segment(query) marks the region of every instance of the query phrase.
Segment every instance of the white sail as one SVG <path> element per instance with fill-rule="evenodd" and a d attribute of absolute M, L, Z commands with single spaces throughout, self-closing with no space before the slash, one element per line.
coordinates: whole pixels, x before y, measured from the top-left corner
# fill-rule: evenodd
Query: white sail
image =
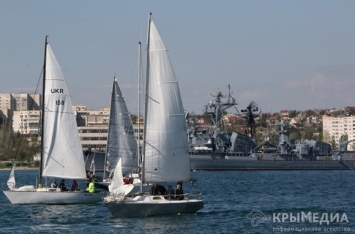
<path fill-rule="evenodd" d="M 119 158 L 121 158 L 122 165 L 122 169 L 121 174 L 126 175 L 131 172 L 137 165 L 137 143 L 134 135 L 134 131 L 133 126 L 130 115 L 123 96 L 121 91 L 118 85 L 116 78 L 114 78 L 111 99 L 110 118 L 108 134 L 106 162 L 107 164 L 107 171 L 113 171 L 115 168 Z"/>
<path fill-rule="evenodd" d="M 187 180 L 191 177 L 189 156 L 188 151 L 188 143 L 186 133 L 186 127 L 184 111 L 177 81 L 166 49 L 152 20 L 150 26 L 149 65 L 149 76 L 148 107 L 146 119 L 145 157 L 145 172 L 144 176 L 145 182 L 159 182 L 170 181 Z"/>
<path fill-rule="evenodd" d="M 7 181 L 7 185 L 10 190 L 15 188 L 16 187 L 15 174 L 15 164 L 14 164 L 10 173 L 9 177 Z"/>
<path fill-rule="evenodd" d="M 125 185 L 123 182 L 122 167 L 122 163 L 121 165 L 122 160 L 120 157 L 114 171 L 114 176 L 111 183 L 108 187 L 109 187 L 109 190 L 112 194 L 120 196 L 128 194 L 134 187 L 134 185 L 132 184 Z"/>
<path fill-rule="evenodd" d="M 44 120 L 44 125 L 43 146 L 43 159 L 42 157 L 43 176 L 63 178 L 82 179 L 86 179 L 85 167 L 84 160 L 75 118 L 69 93 L 61 69 L 49 44 L 46 47 L 47 53 L 46 57 L 45 98 L 44 103 L 45 107 Z"/>
<path fill-rule="evenodd" d="M 92 175 L 95 175 L 96 171 L 95 160 L 95 153 L 94 153 L 90 166 L 90 173 L 92 173 Z"/>
<path fill-rule="evenodd" d="M 123 179 L 121 163 L 121 159 L 119 159 L 117 164 L 116 165 L 114 172 L 114 176 L 113 176 L 111 184 L 108 186 L 111 193 L 117 193 L 117 189 L 119 189 L 123 184 Z"/>

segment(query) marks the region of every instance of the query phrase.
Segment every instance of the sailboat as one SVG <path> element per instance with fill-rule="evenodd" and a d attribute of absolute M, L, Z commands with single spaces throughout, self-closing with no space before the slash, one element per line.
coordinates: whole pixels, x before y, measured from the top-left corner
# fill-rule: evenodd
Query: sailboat
<path fill-rule="evenodd" d="M 103 194 L 97 193 L 62 191 L 58 188 L 51 188 L 46 186 L 47 182 L 47 178 L 74 179 L 79 180 L 86 180 L 85 165 L 76 122 L 69 93 L 60 67 L 48 41 L 48 36 L 45 40 L 44 67 L 43 72 L 42 105 L 41 150 L 41 158 L 39 174 L 39 183 L 37 188 L 32 185 L 27 185 L 17 188 L 13 188 L 3 192 L 12 204 L 67 204 L 94 203 L 102 201 Z M 44 186 L 42 184 L 43 178 L 46 178 Z"/>
<path fill-rule="evenodd" d="M 122 184 L 119 180 L 114 188 L 115 179 L 113 180 L 111 188 L 110 195 L 104 198 L 104 202 L 114 217 L 127 217 L 180 214 L 183 213 L 195 213 L 204 207 L 200 195 L 184 194 L 184 200 L 172 199 L 168 199 L 162 194 L 151 194 L 150 191 L 151 186 L 159 183 L 176 183 L 180 185 L 182 181 L 191 181 L 191 174 L 186 129 L 185 116 L 178 84 L 169 59 L 167 51 L 153 22 L 150 14 L 148 28 L 147 66 L 146 68 L 144 122 L 144 137 L 142 153 L 141 174 L 141 184 L 138 192 L 131 188 L 121 188 Z M 120 173 L 116 170 L 115 174 Z"/>
<path fill-rule="evenodd" d="M 102 182 L 95 182 L 99 188 L 102 188 L 108 190 L 108 186 L 111 182 L 117 164 L 119 159 L 121 160 L 120 165 L 122 169 L 120 173 L 127 177 L 132 176 L 132 171 L 138 167 L 137 156 L 137 142 L 134 135 L 134 131 L 132 121 L 126 103 L 115 76 L 114 75 L 111 97 L 110 113 L 109 122 L 107 145 L 105 157 L 104 177 Z"/>

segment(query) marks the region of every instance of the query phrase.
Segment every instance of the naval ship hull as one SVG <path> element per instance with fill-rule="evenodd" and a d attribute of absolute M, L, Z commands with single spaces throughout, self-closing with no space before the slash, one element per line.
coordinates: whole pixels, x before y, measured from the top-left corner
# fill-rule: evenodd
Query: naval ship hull
<path fill-rule="evenodd" d="M 214 158 L 208 155 L 190 155 L 190 160 L 191 170 L 196 171 L 211 171 L 234 170 L 355 170 L 355 161 L 333 160 L 318 160 L 314 161 L 298 160 L 293 161 L 291 160 L 258 160 L 257 158 L 249 156 L 225 156 L 224 158 L 216 157 Z"/>

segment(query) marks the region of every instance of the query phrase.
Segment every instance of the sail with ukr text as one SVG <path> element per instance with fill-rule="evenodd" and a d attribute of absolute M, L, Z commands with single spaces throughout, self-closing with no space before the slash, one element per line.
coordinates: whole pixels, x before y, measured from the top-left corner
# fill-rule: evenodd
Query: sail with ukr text
<path fill-rule="evenodd" d="M 72 104 L 66 83 L 63 77 L 62 71 L 52 50 L 49 44 L 47 44 L 45 88 L 44 113 L 44 124 L 43 149 L 42 163 L 43 171 L 42 175 L 45 177 L 70 178 L 75 179 L 85 179 L 86 177 L 84 158 L 79 136 L 77 129 L 76 117 L 75 116 L 72 108 Z"/>

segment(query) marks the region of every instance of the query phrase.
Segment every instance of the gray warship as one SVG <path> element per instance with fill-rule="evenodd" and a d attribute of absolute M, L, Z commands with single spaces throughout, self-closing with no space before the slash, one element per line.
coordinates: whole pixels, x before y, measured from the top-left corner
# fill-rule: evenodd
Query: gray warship
<path fill-rule="evenodd" d="M 275 123 L 279 136 L 279 141 L 277 146 L 273 145 L 266 138 L 261 144 L 257 145 L 255 136 L 256 126 L 255 118 L 260 112 L 258 105 L 252 101 L 245 110 L 240 110 L 245 119 L 245 133 L 240 133 L 227 130 L 227 125 L 225 119 L 227 115 L 227 110 L 234 107 L 238 111 L 236 107 L 237 103 L 235 99 L 231 96 L 230 85 L 228 85 L 228 94 L 225 95 L 220 91 L 210 94 L 215 98 L 207 104 L 204 109 L 204 115 L 209 117 L 210 125 L 205 125 L 197 124 L 196 115 L 187 113 L 187 134 L 189 145 L 190 161 L 191 169 L 196 171 L 203 170 L 308 170 L 351 170 L 355 169 L 355 152 L 352 154 L 345 151 L 332 152 L 331 145 L 324 142 L 312 140 L 300 140 L 296 142 L 289 140 L 288 122 L 284 121 Z"/>

